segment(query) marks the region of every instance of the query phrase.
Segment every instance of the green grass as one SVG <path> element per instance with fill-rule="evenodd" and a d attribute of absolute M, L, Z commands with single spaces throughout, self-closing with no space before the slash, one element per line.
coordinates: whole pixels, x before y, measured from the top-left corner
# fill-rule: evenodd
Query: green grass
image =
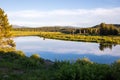
<path fill-rule="evenodd" d="M 95 35 L 97 36 L 85 35 L 77 35 L 79 34 L 73 35 L 69 34 L 65 34 L 58 32 L 37 32 L 23 31 L 12 31 L 13 36 L 38 36 L 51 39 L 57 39 L 62 40 L 75 41 L 90 42 L 103 43 L 107 43 L 120 44 L 120 36 L 99 36 Z"/>
<path fill-rule="evenodd" d="M 100 64 L 92 62 L 88 59 L 86 58 L 82 59 L 78 59 L 76 62 L 72 63 L 71 63 L 68 61 L 59 62 L 61 61 L 50 62 L 49 60 L 49 62 L 41 58 L 31 57 L 26 57 L 23 52 L 19 51 L 6 52 L 0 51 L 0 80 L 119 80 L 120 78 L 120 60 L 117 61 L 110 65 L 104 64 Z"/>
<path fill-rule="evenodd" d="M 51 65 L 50 64 L 48 68 L 48 66 L 45 62 L 44 59 L 40 58 L 37 58 L 37 59 L 33 57 L 31 58 L 25 56 L 23 52 L 19 51 L 15 51 L 11 52 L 0 52 L 0 80 L 46 80 L 43 78 L 47 78 L 47 77 L 51 80 L 52 76 L 54 74 L 53 71 L 49 69 L 51 69 Z M 51 74 L 52 72 L 53 74 Z"/>

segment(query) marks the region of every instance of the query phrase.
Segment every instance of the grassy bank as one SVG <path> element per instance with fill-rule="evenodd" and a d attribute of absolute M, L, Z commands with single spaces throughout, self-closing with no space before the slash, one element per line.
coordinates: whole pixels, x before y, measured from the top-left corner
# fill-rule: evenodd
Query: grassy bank
<path fill-rule="evenodd" d="M 48 61 L 38 57 L 38 56 L 33 55 L 30 57 L 26 57 L 23 52 L 19 51 L 7 52 L 2 52 L 1 50 L 0 55 L 0 80 L 119 80 L 120 78 L 120 60 L 117 61 L 110 65 L 104 64 L 99 64 L 91 62 L 90 60 L 86 58 L 82 59 L 78 59 L 75 63 L 71 63 L 68 61 L 59 62 L 59 61 L 54 62 Z"/>
<path fill-rule="evenodd" d="M 51 39 L 67 40 L 70 41 L 77 41 L 90 42 L 103 43 L 107 43 L 120 44 L 120 36 L 98 36 L 84 35 L 77 35 L 65 34 L 58 32 L 34 32 L 30 31 L 32 32 L 28 31 L 12 31 L 14 37 L 15 36 L 38 36 Z"/>

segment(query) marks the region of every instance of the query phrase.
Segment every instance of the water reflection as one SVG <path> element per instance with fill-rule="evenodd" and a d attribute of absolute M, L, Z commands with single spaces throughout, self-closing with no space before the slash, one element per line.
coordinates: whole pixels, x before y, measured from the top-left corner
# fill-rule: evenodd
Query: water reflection
<path fill-rule="evenodd" d="M 55 59 L 60 60 L 76 60 L 77 58 L 81 58 L 86 57 L 95 62 L 104 63 L 111 63 L 120 58 L 120 45 L 116 45 L 100 43 L 101 44 L 97 43 L 83 42 L 66 41 L 59 40 L 47 39 L 42 38 L 33 36 L 28 36 L 30 37 L 18 37 L 14 39 L 16 43 L 16 48 L 25 52 L 27 56 L 31 56 L 32 54 L 36 53 L 40 54 L 41 57 L 47 59 L 53 60 L 54 61 Z"/>
<path fill-rule="evenodd" d="M 45 37 L 43 37 L 43 40 L 45 40 Z"/>
<path fill-rule="evenodd" d="M 99 44 L 99 48 L 102 52 L 103 51 L 108 48 L 112 50 L 112 48 L 116 46 L 118 44 L 106 43 L 101 43 Z"/>

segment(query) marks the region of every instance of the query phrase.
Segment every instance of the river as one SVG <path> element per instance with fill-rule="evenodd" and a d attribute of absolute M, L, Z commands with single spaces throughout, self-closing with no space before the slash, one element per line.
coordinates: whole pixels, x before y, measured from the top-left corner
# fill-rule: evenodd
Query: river
<path fill-rule="evenodd" d="M 21 51 L 25 52 L 26 56 L 31 56 L 31 55 L 36 53 L 40 55 L 40 57 L 45 58 L 43 59 L 48 59 L 53 61 L 58 60 L 67 60 L 74 61 L 78 59 L 79 58 L 88 58 L 92 61 L 94 62 L 106 64 L 110 64 L 119 59 L 120 59 L 120 45 L 113 45 L 109 44 L 107 45 L 103 45 L 98 43 L 82 42 L 67 41 L 59 40 L 50 39 L 46 39 L 36 36 L 26 36 L 24 37 L 18 37 L 14 38 L 14 42 L 15 40 L 17 50 L 23 50 Z"/>

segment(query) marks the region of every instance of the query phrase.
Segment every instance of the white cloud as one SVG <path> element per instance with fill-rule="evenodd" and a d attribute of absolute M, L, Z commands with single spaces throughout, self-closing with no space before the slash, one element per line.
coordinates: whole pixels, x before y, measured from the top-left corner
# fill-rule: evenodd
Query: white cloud
<path fill-rule="evenodd" d="M 92 26 L 98 24 L 102 22 L 111 23 L 120 23 L 120 17 L 119 19 L 120 13 L 119 15 L 120 11 L 120 7 L 116 8 L 106 9 L 103 8 L 89 9 L 81 9 L 65 10 L 57 10 L 47 11 L 31 10 L 15 11 L 7 12 L 7 13 L 9 17 L 10 23 L 13 24 L 29 26 L 50 26 L 48 25 L 52 26 L 55 25 L 74 26 L 87 27 Z"/>

